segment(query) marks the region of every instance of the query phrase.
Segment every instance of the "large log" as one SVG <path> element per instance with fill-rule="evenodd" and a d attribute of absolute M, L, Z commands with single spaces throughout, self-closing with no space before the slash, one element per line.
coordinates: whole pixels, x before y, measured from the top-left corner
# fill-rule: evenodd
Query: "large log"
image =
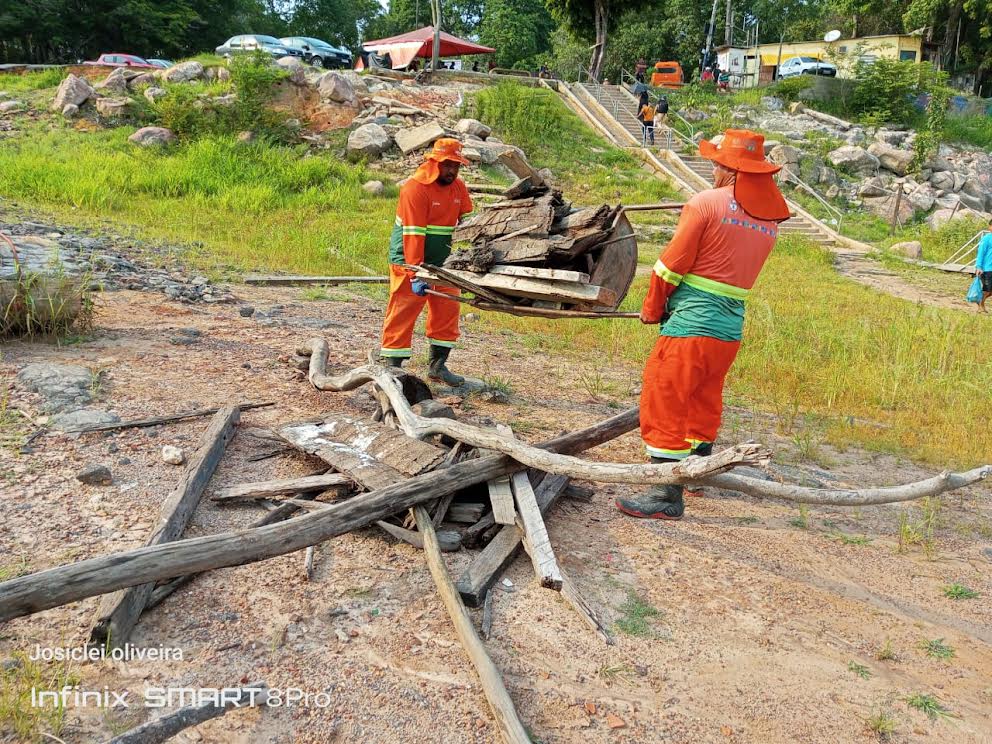
<path fill-rule="evenodd" d="M 238 406 L 229 406 L 217 411 L 202 437 L 199 449 L 187 465 L 182 478 L 162 504 L 157 527 L 146 544 L 151 548 L 168 543 L 180 537 L 195 512 L 205 488 L 222 456 L 228 442 L 233 435 L 240 414 Z M 90 635 L 90 642 L 100 646 L 120 647 L 128 641 L 130 634 L 154 591 L 154 583 L 122 585 L 130 588 L 105 596 L 98 609 L 94 626 Z"/>
<path fill-rule="evenodd" d="M 254 562 L 293 552 L 365 526 L 411 506 L 432 500 L 524 467 L 504 454 L 466 461 L 445 469 L 426 473 L 377 491 L 361 495 L 321 511 L 300 516 L 288 522 L 151 546 L 81 561 L 16 578 L 0 584 L 0 622 L 123 588 L 171 578 L 179 575 Z M 638 428 L 638 408 L 632 408 L 611 418 L 547 442 L 543 446 L 552 451 L 570 453 L 582 452 Z"/>

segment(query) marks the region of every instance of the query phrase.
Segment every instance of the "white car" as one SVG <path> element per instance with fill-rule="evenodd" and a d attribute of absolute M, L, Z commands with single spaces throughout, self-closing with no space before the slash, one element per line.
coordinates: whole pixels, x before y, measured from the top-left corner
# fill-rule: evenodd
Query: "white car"
<path fill-rule="evenodd" d="M 832 77 L 836 77 L 837 73 L 837 68 L 834 64 L 811 57 L 804 57 L 794 57 L 782 62 L 779 72 L 778 77 L 783 78 L 791 77 L 804 74 L 813 75 L 820 75 Z"/>

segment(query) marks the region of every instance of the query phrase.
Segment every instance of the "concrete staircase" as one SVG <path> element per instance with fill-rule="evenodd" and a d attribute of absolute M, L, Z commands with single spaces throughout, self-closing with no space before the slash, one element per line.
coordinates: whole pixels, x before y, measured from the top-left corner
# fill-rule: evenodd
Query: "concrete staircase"
<path fill-rule="evenodd" d="M 624 139 L 627 146 L 640 148 L 642 141 L 642 127 L 636 117 L 637 99 L 625 87 L 613 85 L 601 85 L 593 83 L 577 83 L 572 86 L 572 91 L 587 104 L 586 108 L 604 126 Z M 695 193 L 712 186 L 712 163 L 699 155 L 697 150 L 673 132 L 669 138 L 667 126 L 655 130 L 655 147 L 644 148 L 654 153 L 656 163 L 673 175 L 678 176 L 674 180 Z M 830 228 L 819 221 L 799 212 L 796 205 L 789 201 L 794 216 L 780 225 L 780 233 L 802 235 L 833 250 L 838 246 Z"/>

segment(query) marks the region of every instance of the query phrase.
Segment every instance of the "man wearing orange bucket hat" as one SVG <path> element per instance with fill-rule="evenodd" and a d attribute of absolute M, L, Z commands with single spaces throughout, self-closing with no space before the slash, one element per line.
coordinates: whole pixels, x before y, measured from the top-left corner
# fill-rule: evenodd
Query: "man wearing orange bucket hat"
<path fill-rule="evenodd" d="M 709 456 L 721 422 L 724 380 L 738 352 L 742 335 L 745 301 L 776 241 L 779 223 L 789 218 L 789 209 L 772 176 L 780 168 L 764 159 L 764 136 L 750 131 L 727 129 L 719 145 L 702 140 L 699 154 L 714 162 L 714 188 L 697 193 L 683 209 L 676 231 L 655 265 L 640 316 L 643 324 L 661 323 L 660 335 L 644 369 L 640 413 L 641 434 L 652 463 L 674 462 L 692 455 Z M 683 485 L 665 485 L 649 489 L 642 497 L 616 500 L 619 510 L 636 517 L 677 520 L 684 514 Z"/>
<path fill-rule="evenodd" d="M 402 186 L 389 248 L 389 297 L 384 324 L 380 356 L 387 365 L 398 367 L 411 356 L 414 325 L 426 303 L 427 309 L 426 333 L 430 347 L 429 378 L 454 386 L 462 384 L 465 379 L 447 370 L 447 359 L 459 336 L 459 307 L 456 301 L 426 294 L 430 286 L 401 265 L 442 264 L 450 253 L 453 231 L 461 216 L 472 211 L 473 205 L 466 186 L 458 176 L 460 166 L 469 163 L 462 155 L 462 145 L 457 139 L 439 138 L 412 177 Z M 456 289 L 434 287 L 438 291 L 449 294 L 458 294 Z"/>

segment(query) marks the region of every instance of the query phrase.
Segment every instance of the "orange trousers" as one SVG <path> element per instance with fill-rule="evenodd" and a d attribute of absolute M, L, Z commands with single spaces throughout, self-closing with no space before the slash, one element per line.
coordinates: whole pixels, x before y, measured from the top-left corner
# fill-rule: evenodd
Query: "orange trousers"
<path fill-rule="evenodd" d="M 649 456 L 671 459 L 684 459 L 698 444 L 714 442 L 720 427 L 723 403 L 722 394 L 726 376 L 736 357 L 740 344 L 708 337 L 676 337 L 660 336 L 645 365 L 640 407 L 641 434 Z"/>
<path fill-rule="evenodd" d="M 386 312 L 382 336 L 381 356 L 408 358 L 412 355 L 412 338 L 415 324 L 426 303 L 427 309 L 426 335 L 431 344 L 453 348 L 459 336 L 459 311 L 458 302 L 429 295 L 422 297 L 413 293 L 410 279 L 405 270 L 391 263 L 389 279 L 390 292 Z M 430 287 L 446 294 L 458 294 L 458 290 L 449 287 Z"/>

